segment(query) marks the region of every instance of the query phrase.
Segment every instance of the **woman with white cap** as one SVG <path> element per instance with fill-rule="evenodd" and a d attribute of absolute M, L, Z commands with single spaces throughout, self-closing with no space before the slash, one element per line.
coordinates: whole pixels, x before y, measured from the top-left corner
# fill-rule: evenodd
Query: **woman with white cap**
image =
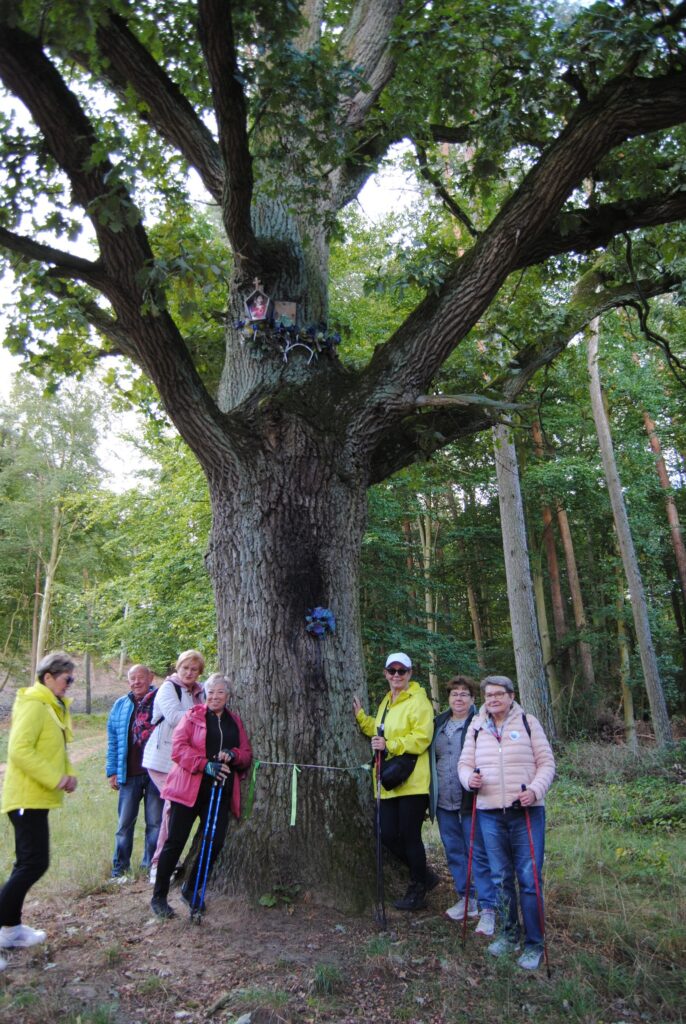
<path fill-rule="evenodd" d="M 425 851 L 421 831 L 427 808 L 430 781 L 429 748 L 433 734 L 433 709 L 424 689 L 416 682 L 411 680 L 412 662 L 406 653 L 399 652 L 388 655 L 384 672 L 389 688 L 374 717 L 365 714 L 358 696 L 353 699 L 353 710 L 358 726 L 365 735 L 370 737 L 373 754 L 380 752 L 383 759 L 381 799 L 380 829 L 383 845 L 409 867 L 410 881 L 405 895 L 394 903 L 396 909 L 414 911 L 426 908 L 426 892 L 437 884 L 438 878 L 427 868 Z M 394 780 L 383 779 L 386 769 L 400 769 L 399 775 L 407 774 L 403 781 L 393 785 Z"/>

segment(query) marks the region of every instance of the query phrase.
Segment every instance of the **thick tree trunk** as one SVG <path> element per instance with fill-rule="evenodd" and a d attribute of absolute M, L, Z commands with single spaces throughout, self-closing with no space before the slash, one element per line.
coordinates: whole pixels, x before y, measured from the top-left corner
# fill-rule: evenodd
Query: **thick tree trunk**
<path fill-rule="evenodd" d="M 615 461 L 611 435 L 603 404 L 598 364 L 598 339 L 599 323 L 597 319 L 592 322 L 588 335 L 588 366 L 592 409 L 598 437 L 600 450 L 621 554 L 630 594 L 634 623 L 651 711 L 651 715 L 657 743 L 662 746 L 672 743 L 672 733 L 650 628 L 646 599 L 623 496 L 621 483 Z"/>
<path fill-rule="evenodd" d="M 277 450 L 267 452 L 256 447 L 251 457 L 209 480 L 214 519 L 207 562 L 214 584 L 218 617 L 220 665 L 233 681 L 236 708 L 246 724 L 259 767 L 251 816 L 233 829 L 223 861 L 222 883 L 229 889 L 262 894 L 275 885 L 299 884 L 340 906 L 364 902 L 374 878 L 370 774 L 358 768 L 370 759 L 369 741 L 362 739 L 352 716 L 352 696 L 357 693 L 366 706 L 367 692 L 360 639 L 358 600 L 359 557 L 366 516 L 365 482 L 340 470 L 333 445 L 294 419 L 284 431 Z M 306 614 L 315 607 L 329 608 L 336 617 L 336 633 L 317 638 L 306 631 Z M 293 763 L 304 767 L 297 777 L 297 815 L 291 827 Z"/>
<path fill-rule="evenodd" d="M 516 454 L 508 426 L 501 424 L 494 428 L 495 453 L 508 597 L 518 684 L 521 700 L 525 708 L 537 716 L 549 737 L 556 735 L 545 669 L 538 631 Z"/>

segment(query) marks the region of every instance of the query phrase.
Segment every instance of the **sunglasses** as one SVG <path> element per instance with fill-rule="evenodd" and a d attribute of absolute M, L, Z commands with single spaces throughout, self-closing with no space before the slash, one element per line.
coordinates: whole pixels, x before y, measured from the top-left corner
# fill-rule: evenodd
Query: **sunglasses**
<path fill-rule="evenodd" d="M 66 685 L 69 686 L 73 684 L 75 680 L 75 677 L 71 675 L 68 675 L 65 681 Z"/>
<path fill-rule="evenodd" d="M 411 670 L 404 668 L 388 668 L 386 670 L 389 675 L 396 675 L 401 676 L 405 674 Z"/>

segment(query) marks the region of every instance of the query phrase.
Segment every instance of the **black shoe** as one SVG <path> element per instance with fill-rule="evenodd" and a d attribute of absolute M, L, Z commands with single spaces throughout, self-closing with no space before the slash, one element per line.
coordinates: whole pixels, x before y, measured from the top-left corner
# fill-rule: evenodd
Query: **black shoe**
<path fill-rule="evenodd" d="M 437 887 L 440 882 L 440 877 L 433 869 L 427 866 L 426 871 L 426 892 L 428 893 Z"/>
<path fill-rule="evenodd" d="M 188 906 L 192 913 L 206 913 L 206 905 L 204 899 L 202 901 L 198 907 L 199 898 L 199 894 L 196 894 L 196 906 L 193 908 L 192 901 L 193 894 L 186 891 L 187 890 L 182 889 L 180 894 L 183 902 Z"/>
<path fill-rule="evenodd" d="M 411 883 L 404 897 L 394 901 L 394 908 L 405 911 L 418 911 L 426 908 L 426 886 L 419 883 Z"/>
<path fill-rule="evenodd" d="M 153 897 L 151 901 L 151 908 L 154 914 L 159 917 L 165 919 L 169 919 L 175 917 L 176 915 L 175 911 L 170 907 L 165 897 Z"/>

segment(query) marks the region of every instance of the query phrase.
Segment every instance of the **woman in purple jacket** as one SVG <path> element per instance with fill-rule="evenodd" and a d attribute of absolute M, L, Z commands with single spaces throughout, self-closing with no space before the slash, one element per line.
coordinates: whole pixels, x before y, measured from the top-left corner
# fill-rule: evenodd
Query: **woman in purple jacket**
<path fill-rule="evenodd" d="M 237 819 L 240 815 L 240 778 L 244 776 L 251 764 L 252 750 L 241 719 L 226 707 L 229 696 L 229 682 L 222 674 L 214 673 L 206 684 L 206 704 L 194 706 L 186 712 L 173 734 L 172 753 L 173 765 L 161 794 L 170 801 L 171 809 L 168 837 L 160 855 L 151 905 L 153 911 L 158 917 L 169 918 L 176 915 L 167 900 L 171 877 L 196 819 L 200 817 L 200 831 L 204 832 L 210 809 L 210 802 L 215 784 L 219 782 L 223 787 L 212 808 L 212 817 L 217 809 L 216 824 L 209 861 L 210 872 L 224 844 L 230 811 Z M 199 854 L 181 893 L 182 898 L 190 907 L 198 870 Z"/>

